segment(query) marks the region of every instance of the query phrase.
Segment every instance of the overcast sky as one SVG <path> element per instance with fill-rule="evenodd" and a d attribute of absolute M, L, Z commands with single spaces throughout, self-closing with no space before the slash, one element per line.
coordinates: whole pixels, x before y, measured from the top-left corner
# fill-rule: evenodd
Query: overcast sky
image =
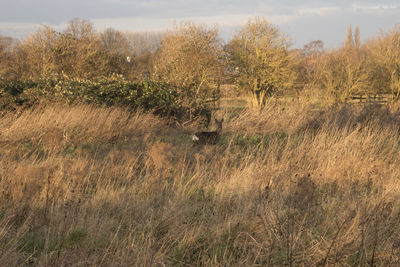
<path fill-rule="evenodd" d="M 61 31 L 68 21 L 74 18 L 88 19 L 93 22 L 97 30 L 101 31 L 109 27 L 124 31 L 142 31 L 163 30 L 171 27 L 175 21 L 188 20 L 203 24 L 218 25 L 223 39 L 229 39 L 235 29 L 246 22 L 250 17 L 263 16 L 289 35 L 292 39 L 295 47 L 301 47 L 306 43 L 313 40 L 321 40 L 325 43 L 325 47 L 336 47 L 343 43 L 347 31 L 348 25 L 359 26 L 362 40 L 378 34 L 380 30 L 386 32 L 400 22 L 400 0 L 382 0 L 378 1 L 366 0 L 361 1 L 341 0 L 280 0 L 276 1 L 268 0 L 203 0 L 199 1 L 191 0 L 0 0 L 0 34 L 21 38 L 33 32 L 41 25 L 47 25 Z"/>

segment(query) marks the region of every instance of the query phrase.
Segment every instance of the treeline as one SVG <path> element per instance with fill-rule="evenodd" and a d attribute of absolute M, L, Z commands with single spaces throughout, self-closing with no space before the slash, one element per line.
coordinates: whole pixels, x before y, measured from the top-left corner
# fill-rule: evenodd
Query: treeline
<path fill-rule="evenodd" d="M 327 103 L 347 102 L 357 95 L 387 94 L 392 102 L 400 99 L 400 27 L 396 26 L 389 32 L 361 44 L 359 28 L 353 31 L 350 26 L 344 45 L 336 49 L 325 50 L 322 41 L 312 41 L 301 49 L 292 49 L 290 39 L 276 27 L 263 18 L 250 19 L 227 43 L 220 39 L 217 28 L 198 25 L 189 22 L 176 25 L 172 30 L 159 33 L 125 33 L 112 29 L 97 33 L 90 21 L 78 19 L 72 20 L 62 32 L 45 25 L 35 33 L 21 41 L 0 35 L 0 96 L 3 109 L 14 105 L 33 104 L 46 98 L 70 102 L 87 102 L 111 105 L 117 104 L 163 110 L 167 114 L 176 113 L 180 108 L 192 117 L 206 109 L 220 97 L 220 85 L 225 84 L 235 84 L 238 90 L 251 96 L 253 109 L 262 109 L 267 103 L 268 98 L 275 95 L 294 95 L 305 98 L 312 98 Z"/>
<path fill-rule="evenodd" d="M 1 61 L 0 72 L 1 77 L 8 80 L 23 79 L 39 79 L 60 74 L 81 79 L 98 79 L 115 73 L 123 75 L 132 80 L 141 79 L 148 74 L 148 70 L 141 66 L 149 65 L 150 55 L 158 49 L 165 33 L 145 33 L 139 34 L 123 33 L 113 29 L 107 29 L 103 32 L 96 32 L 92 23 L 86 20 L 76 19 L 70 21 L 65 30 L 59 32 L 48 26 L 43 27 L 22 41 L 14 40 L 9 37 L 0 36 L 0 57 Z M 128 57 L 135 59 L 130 65 L 126 58 Z"/>
<path fill-rule="evenodd" d="M 393 28 L 389 33 L 382 33 L 378 36 L 373 38 L 362 44 L 360 41 L 360 34 L 358 26 L 353 33 L 351 25 L 349 26 L 347 36 L 342 47 L 330 50 L 323 50 L 320 42 L 312 42 L 303 49 L 300 53 L 301 57 L 299 73 L 302 78 L 301 83 L 302 88 L 310 89 L 310 91 L 319 95 L 330 102 L 345 102 L 351 99 L 355 95 L 368 95 L 387 94 L 390 101 L 398 101 L 400 96 L 400 25 Z"/>

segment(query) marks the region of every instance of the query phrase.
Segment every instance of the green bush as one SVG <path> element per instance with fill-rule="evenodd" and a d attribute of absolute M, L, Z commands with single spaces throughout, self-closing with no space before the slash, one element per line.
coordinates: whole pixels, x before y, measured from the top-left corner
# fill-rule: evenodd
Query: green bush
<path fill-rule="evenodd" d="M 178 95 L 174 87 L 162 82 L 146 81 L 135 82 L 129 81 L 118 75 L 95 81 L 64 77 L 53 77 L 34 81 L 30 80 L 4 81 L 0 83 L 0 109 L 9 109 L 17 105 L 22 106 L 30 106 L 43 101 L 57 101 L 72 104 L 77 104 L 81 103 L 90 104 L 112 106 L 127 106 L 133 109 L 141 108 L 145 110 L 152 110 L 159 115 L 175 114 L 180 107 Z"/>

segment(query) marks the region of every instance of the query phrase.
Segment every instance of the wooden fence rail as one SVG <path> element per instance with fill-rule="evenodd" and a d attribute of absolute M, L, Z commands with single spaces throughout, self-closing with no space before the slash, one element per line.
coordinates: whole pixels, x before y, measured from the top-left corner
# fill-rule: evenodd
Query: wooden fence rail
<path fill-rule="evenodd" d="M 353 95 L 351 98 L 353 103 L 368 103 L 368 102 L 372 103 L 383 104 L 389 102 L 391 99 L 391 95 L 389 94 L 377 94 L 371 95 L 373 94 L 367 95 L 369 94 L 364 94 L 362 95 Z"/>

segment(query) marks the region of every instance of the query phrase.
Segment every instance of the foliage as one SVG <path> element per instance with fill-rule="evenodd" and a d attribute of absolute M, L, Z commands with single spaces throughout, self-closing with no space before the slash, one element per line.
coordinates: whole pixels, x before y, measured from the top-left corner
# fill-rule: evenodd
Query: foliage
<path fill-rule="evenodd" d="M 43 27 L 24 40 L 15 52 L 14 66 L 11 67 L 10 73 L 11 79 L 40 79 L 55 75 L 69 75 L 67 76 L 83 79 L 95 79 L 115 73 L 123 73 L 123 59 L 127 56 L 116 53 L 116 50 L 120 52 L 122 48 L 115 46 L 115 42 L 110 41 L 109 35 L 106 31 L 103 35 L 96 34 L 91 22 L 84 20 L 75 19 L 70 21 L 68 27 L 63 31 L 59 32 L 48 26 Z M 122 41 L 118 45 L 123 46 Z M 114 48 L 110 47 L 114 44 Z"/>
<path fill-rule="evenodd" d="M 300 69 L 306 74 L 311 74 L 306 80 L 306 84 L 310 85 L 315 93 L 319 92 L 322 99 L 332 103 L 344 103 L 350 101 L 354 95 L 371 95 L 391 93 L 394 96 L 396 91 L 395 86 L 395 75 L 391 76 L 391 70 L 397 69 L 393 63 L 397 57 L 394 50 L 386 49 L 394 46 L 390 42 L 391 38 L 389 36 L 378 40 L 374 40 L 364 45 L 360 44 L 359 30 L 358 26 L 353 36 L 351 25 L 348 30 L 346 39 L 344 45 L 340 48 L 318 53 L 316 58 L 314 54 L 308 57 L 306 52 L 302 55 L 306 55 L 303 60 L 305 62 L 313 62 L 311 72 L 307 72 L 308 68 L 304 67 Z M 392 87 L 392 92 L 388 89 Z"/>
<path fill-rule="evenodd" d="M 54 76 L 46 79 L 32 80 L 20 80 L 0 83 L 0 97 L 3 108 L 10 108 L 14 105 L 25 105 L 30 106 L 36 103 L 47 101 L 65 102 L 71 104 L 77 104 L 81 103 L 112 106 L 127 106 L 133 109 L 141 108 L 145 110 L 153 110 L 158 113 L 163 115 L 176 113 L 179 108 L 179 104 L 176 89 L 166 83 L 150 81 L 131 82 L 118 75 L 115 75 L 109 78 L 103 78 L 96 81 Z"/>
<path fill-rule="evenodd" d="M 369 91 L 369 87 L 371 84 L 369 80 L 369 69 L 365 58 L 363 58 L 362 51 L 356 49 L 358 48 L 351 48 L 347 49 L 343 49 L 336 51 L 332 51 L 322 55 L 315 81 L 324 92 L 324 94 L 330 101 L 343 103 L 349 100 L 353 95 L 365 93 Z"/>
<path fill-rule="evenodd" d="M 165 37 L 157 54 L 157 61 L 154 62 L 154 76 L 158 79 L 172 84 L 179 88 L 179 96 L 182 100 L 182 105 L 188 108 L 191 117 L 193 110 L 204 107 L 207 101 L 218 96 L 219 85 L 221 81 L 223 73 L 223 67 L 221 59 L 221 55 L 222 51 L 217 29 L 204 26 L 198 26 L 191 23 L 184 23 L 175 26 L 174 31 Z"/>
<path fill-rule="evenodd" d="M 285 36 L 280 33 L 278 28 L 269 23 L 266 19 L 256 18 L 257 19 L 251 20 L 236 33 L 228 45 L 227 50 L 230 56 L 231 69 L 240 87 L 252 96 L 252 108 L 258 110 L 265 108 L 267 97 L 279 90 L 284 90 L 292 87 L 296 76 L 293 67 L 294 56 L 290 54 L 288 49 L 290 44 Z"/>
<path fill-rule="evenodd" d="M 378 37 L 370 41 L 367 45 L 368 50 L 371 55 L 371 60 L 375 61 L 377 66 L 376 65 L 377 72 L 375 78 L 380 81 L 380 88 L 391 93 L 393 100 L 397 101 L 400 100 L 400 25 L 396 25 L 387 35 L 382 34 Z"/>
<path fill-rule="evenodd" d="M 394 102 L 400 100 L 400 25 L 396 26 L 390 31 L 361 44 L 359 28 L 350 26 L 342 46 L 335 49 L 324 50 L 322 40 L 312 41 L 305 45 L 303 49 L 290 49 L 290 41 L 278 28 L 262 18 L 255 18 L 248 21 L 233 37 L 223 49 L 217 28 L 198 25 L 188 22 L 177 25 L 169 32 L 124 33 L 113 29 L 97 32 L 90 21 L 79 19 L 72 19 L 64 30 L 59 31 L 45 25 L 22 41 L 0 35 L 0 83 L 8 83 L 8 89 L 3 89 L 0 105 L 30 103 L 39 91 L 54 99 L 54 94 L 45 93 L 56 91 L 52 86 L 70 86 L 81 89 L 67 94 L 57 93 L 72 103 L 76 98 L 87 102 L 120 103 L 121 99 L 111 100 L 112 96 L 120 98 L 122 93 L 116 95 L 114 85 L 96 84 L 108 77 L 122 75 L 126 80 L 136 84 L 150 80 L 155 80 L 174 88 L 176 98 L 173 102 L 182 109 L 180 115 L 192 118 L 203 112 L 210 113 L 210 107 L 215 108 L 220 97 L 220 85 L 236 83 L 238 89 L 250 96 L 253 109 L 258 110 L 264 108 L 269 97 L 278 94 L 286 98 L 296 92 L 296 96 L 307 101 L 311 99 L 321 103 L 345 103 L 360 95 L 364 97 L 380 95 Z M 103 91 L 101 100 L 91 92 L 97 88 L 109 88 L 110 92 Z M 85 81 L 87 88 L 83 89 L 84 85 L 76 81 Z M 29 93 L 28 86 L 36 93 Z M 23 88 L 24 94 L 17 93 Z M 46 84 L 45 80 L 55 80 Z M 64 80 L 58 84 L 57 79 Z M 87 92 L 81 95 L 77 92 Z"/>
<path fill-rule="evenodd" d="M 317 68 L 317 64 L 321 61 L 320 58 L 324 51 L 324 43 L 320 40 L 316 40 L 308 43 L 304 45 L 303 49 L 296 51 L 299 58 L 298 65 L 299 71 L 298 69 L 298 76 L 302 76 L 297 78 L 302 80 L 302 84 L 307 85 L 308 83 L 312 83 L 316 68 Z"/>
<path fill-rule="evenodd" d="M 9 70 L 11 61 L 12 61 L 12 51 L 15 41 L 10 37 L 0 35 L 0 79 L 5 75 L 6 75 Z"/>
<path fill-rule="evenodd" d="M 127 57 L 131 56 L 131 51 L 129 42 L 126 35 L 121 32 L 111 28 L 108 28 L 103 32 L 99 34 L 100 44 L 101 42 L 101 47 L 105 52 L 109 60 L 110 69 L 112 69 L 114 73 L 120 73 L 126 75 L 128 74 L 128 70 L 127 65 L 128 67 L 129 62 L 127 62 Z"/>

